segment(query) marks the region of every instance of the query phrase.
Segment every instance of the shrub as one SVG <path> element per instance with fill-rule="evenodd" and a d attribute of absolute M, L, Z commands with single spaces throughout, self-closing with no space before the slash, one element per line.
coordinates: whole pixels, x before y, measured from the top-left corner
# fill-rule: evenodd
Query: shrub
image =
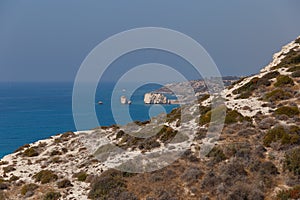
<path fill-rule="evenodd" d="M 179 107 L 180 108 L 176 108 L 172 110 L 168 115 L 167 113 L 167 117 L 166 122 L 172 123 L 173 122 L 177 120 L 180 120 L 181 118 L 181 108 Z"/>
<path fill-rule="evenodd" d="M 13 165 L 10 165 L 6 167 L 3 167 L 3 169 L 4 173 L 8 173 L 16 170 Z"/>
<path fill-rule="evenodd" d="M 284 75 L 281 75 L 276 78 L 277 82 L 273 85 L 276 87 L 280 87 L 284 86 L 289 85 L 293 86 L 294 85 L 294 81 L 288 76 Z"/>
<path fill-rule="evenodd" d="M 178 131 L 177 131 L 170 127 L 166 126 L 164 126 L 159 132 L 157 135 L 158 135 L 160 140 L 165 143 L 168 142 L 173 139 L 176 135 Z"/>
<path fill-rule="evenodd" d="M 41 182 L 41 184 L 45 184 L 50 182 L 55 181 L 59 178 L 58 177 L 53 171 L 47 170 L 43 170 L 39 172 L 32 177 L 34 178 L 36 182 Z"/>
<path fill-rule="evenodd" d="M 125 185 L 124 181 L 122 179 L 122 173 L 115 170 L 109 170 L 105 172 L 92 183 L 90 193 L 89 191 L 88 198 L 93 199 L 108 199 L 112 194 L 110 193 L 115 193 L 114 195 L 118 195 L 116 193 L 120 193 L 124 191 L 126 186 Z"/>
<path fill-rule="evenodd" d="M 186 169 L 182 176 L 181 175 L 181 179 L 187 182 L 191 182 L 199 180 L 199 179 L 203 174 L 203 173 L 200 169 L 195 167 L 191 167 L 191 168 Z"/>
<path fill-rule="evenodd" d="M 33 195 L 34 193 L 34 192 L 38 187 L 38 185 L 32 183 L 24 185 L 21 189 L 21 194 L 24 195 L 28 192 L 32 192 Z"/>
<path fill-rule="evenodd" d="M 280 141 L 281 143 L 281 145 L 288 145 L 295 144 L 299 143 L 300 137 L 299 135 L 295 134 L 290 134 L 285 130 L 283 126 L 277 126 L 267 132 L 263 139 L 263 142 L 265 146 L 269 147 L 272 142 L 275 142 Z"/>
<path fill-rule="evenodd" d="M 63 188 L 72 187 L 73 186 L 70 181 L 71 180 L 65 179 L 63 180 L 58 182 L 57 184 L 58 188 Z"/>
<path fill-rule="evenodd" d="M 239 88 L 233 91 L 233 94 L 240 94 L 240 97 L 237 98 L 247 98 L 251 95 L 253 91 L 262 86 L 270 86 L 271 84 L 271 82 L 265 77 L 263 78 L 259 78 L 255 77 L 256 78 L 252 78 L 250 81 Z"/>
<path fill-rule="evenodd" d="M 294 50 L 295 49 L 291 49 L 290 52 L 288 52 L 278 65 L 273 67 L 272 69 L 277 69 L 283 67 L 290 67 L 291 65 L 294 66 L 300 63 L 300 54 L 299 52 Z"/>
<path fill-rule="evenodd" d="M 10 163 L 7 161 L 0 161 L 0 165 L 6 165 Z"/>
<path fill-rule="evenodd" d="M 296 66 L 292 67 L 287 70 L 288 72 L 292 72 L 299 71 L 300 70 L 300 66 Z"/>
<path fill-rule="evenodd" d="M 268 175 L 276 175 L 278 174 L 278 170 L 274 164 L 272 162 L 268 161 L 266 162 L 264 162 L 260 164 L 259 170 L 260 174 L 265 175 L 265 174 Z"/>
<path fill-rule="evenodd" d="M 284 167 L 284 169 L 294 173 L 294 175 L 300 175 L 300 148 L 297 148 L 290 151 L 285 154 Z"/>
<path fill-rule="evenodd" d="M 80 172 L 76 174 L 75 173 L 75 177 L 76 177 L 78 181 L 84 182 L 86 179 L 88 175 L 86 172 Z"/>
<path fill-rule="evenodd" d="M 281 107 L 275 110 L 275 114 L 278 115 L 286 115 L 290 117 L 292 117 L 299 114 L 299 110 L 297 106 L 284 106 L 282 107 Z"/>
<path fill-rule="evenodd" d="M 294 72 L 290 75 L 295 78 L 300 77 L 300 70 Z"/>
<path fill-rule="evenodd" d="M 116 135 L 116 139 L 118 139 L 122 137 L 124 134 L 125 136 L 125 132 L 122 130 L 118 131 L 118 133 Z"/>
<path fill-rule="evenodd" d="M 208 99 L 210 96 L 209 94 L 206 94 L 202 95 L 202 96 L 198 98 L 198 103 L 200 103 Z"/>
<path fill-rule="evenodd" d="M 24 150 L 26 148 L 30 147 L 30 145 L 28 144 L 26 144 L 22 146 L 15 150 L 14 153 Z"/>
<path fill-rule="evenodd" d="M 62 153 L 61 152 L 57 150 L 53 150 L 50 154 L 50 156 L 61 155 Z"/>
<path fill-rule="evenodd" d="M 282 190 L 278 192 L 276 197 L 277 197 L 278 200 L 284 200 L 295 199 L 299 199 L 300 197 L 300 187 L 299 185 L 292 188 L 293 189 L 286 190 Z"/>
<path fill-rule="evenodd" d="M 24 157 L 25 156 L 30 157 L 34 157 L 39 155 L 39 154 L 36 149 L 37 148 L 32 147 L 27 149 L 23 152 Z"/>
<path fill-rule="evenodd" d="M 223 105 L 219 106 L 213 109 L 208 111 L 207 110 L 204 111 L 207 111 L 204 115 L 203 113 L 200 117 L 200 125 L 202 125 L 206 124 L 210 122 L 217 122 L 222 119 L 226 116 L 226 108 L 227 110 L 226 106 Z M 212 117 L 213 114 L 214 119 L 211 119 Z M 210 121 L 213 120 L 215 121 Z"/>
<path fill-rule="evenodd" d="M 265 79 L 271 79 L 275 78 L 281 74 L 277 71 L 273 71 L 271 72 L 270 72 L 266 74 L 261 78 Z"/>
<path fill-rule="evenodd" d="M 281 89 L 276 89 L 270 92 L 265 95 L 265 100 L 272 101 L 284 100 L 292 98 L 293 96 L 289 91 L 285 91 Z"/>
<path fill-rule="evenodd" d="M 218 163 L 226 159 L 226 157 L 222 150 L 223 149 L 217 148 L 219 147 L 214 147 L 209 153 L 207 156 L 208 157 L 213 157 L 213 160 Z"/>
<path fill-rule="evenodd" d="M 47 193 L 46 193 L 43 199 L 46 200 L 58 200 L 61 196 L 62 195 L 58 192 L 55 192 L 51 191 Z"/>

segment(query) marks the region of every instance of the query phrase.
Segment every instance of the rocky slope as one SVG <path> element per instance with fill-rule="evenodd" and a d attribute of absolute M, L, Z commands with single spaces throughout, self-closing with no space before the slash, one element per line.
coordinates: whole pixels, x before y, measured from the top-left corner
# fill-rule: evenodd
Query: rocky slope
<path fill-rule="evenodd" d="M 93 130 L 82 132 L 69 132 L 55 136 L 49 139 L 23 146 L 14 153 L 3 158 L 0 162 L 0 199 L 145 199 L 149 200 L 160 199 L 249 199 L 253 200 L 268 199 L 300 199 L 300 130 L 299 101 L 300 95 L 300 37 L 283 48 L 280 52 L 275 54 L 273 61 L 256 75 L 244 78 L 236 82 L 222 92 L 223 103 L 214 108 L 209 105 L 217 98 L 207 95 L 202 97 L 194 104 L 176 109 L 166 116 L 159 116 L 147 122 L 135 122 L 122 127 L 115 126 L 98 128 Z M 184 150 L 180 158 L 169 164 L 164 162 L 168 161 L 168 157 L 154 164 L 163 168 L 143 173 L 121 172 L 110 168 L 120 168 L 121 161 L 127 163 L 133 171 L 138 171 L 140 166 L 151 169 L 151 162 L 139 163 L 143 155 L 154 155 L 162 149 L 167 153 Z M 201 154 L 207 142 L 212 140 L 211 132 L 207 132 L 213 113 L 221 114 L 226 112 L 222 133 L 214 145 L 213 149 L 203 158 Z M 183 115 L 185 109 L 190 111 L 190 115 Z M 217 125 L 218 119 L 211 123 Z M 186 150 L 183 144 L 189 145 Z M 199 114 L 195 111 L 199 108 Z"/>

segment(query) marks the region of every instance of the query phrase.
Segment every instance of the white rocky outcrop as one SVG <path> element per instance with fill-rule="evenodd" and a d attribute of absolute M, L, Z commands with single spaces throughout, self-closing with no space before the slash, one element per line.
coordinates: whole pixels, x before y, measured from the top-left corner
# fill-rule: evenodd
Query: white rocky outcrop
<path fill-rule="evenodd" d="M 169 100 L 168 99 L 165 95 L 158 93 L 146 93 L 144 96 L 144 103 L 147 104 L 169 104 Z"/>

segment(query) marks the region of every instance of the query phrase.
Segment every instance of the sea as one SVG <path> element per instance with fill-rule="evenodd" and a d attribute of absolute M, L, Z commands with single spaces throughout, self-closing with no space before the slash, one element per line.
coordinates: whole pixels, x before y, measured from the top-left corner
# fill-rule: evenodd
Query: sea
<path fill-rule="evenodd" d="M 15 151 L 19 147 L 25 144 L 31 143 L 39 140 L 49 138 L 50 136 L 69 131 L 77 131 L 74 121 L 72 111 L 72 99 L 73 83 L 69 82 L 60 83 L 30 82 L 10 82 L 8 83 L 0 83 L 0 158 Z M 121 103 L 111 103 L 111 97 L 114 87 L 114 83 L 106 82 L 98 86 L 93 104 L 94 104 L 100 126 L 109 126 L 117 123 L 112 112 L 111 106 L 116 105 L 120 107 L 116 109 L 122 111 L 127 106 L 129 110 L 132 121 L 143 121 L 148 120 L 153 116 L 162 112 L 168 113 L 179 105 L 168 105 L 158 106 L 157 109 L 153 109 L 153 105 L 145 105 L 143 101 L 144 94 L 155 90 L 161 87 L 161 85 L 153 84 L 149 84 L 139 87 L 129 99 L 133 102 L 129 105 L 122 105 Z M 123 89 L 115 92 L 118 96 L 126 95 L 126 83 Z M 87 124 L 84 130 L 95 128 L 94 125 Z M 103 104 L 97 104 L 101 100 Z"/>

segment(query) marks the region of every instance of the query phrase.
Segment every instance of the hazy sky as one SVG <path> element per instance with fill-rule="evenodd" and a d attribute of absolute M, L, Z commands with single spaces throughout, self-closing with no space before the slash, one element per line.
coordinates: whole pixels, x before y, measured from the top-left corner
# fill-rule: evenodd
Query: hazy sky
<path fill-rule="evenodd" d="M 222 75 L 247 75 L 257 72 L 272 59 L 273 53 L 279 50 L 281 46 L 296 38 L 300 33 L 300 0 L 252 0 L 246 1 L 238 0 L 220 1 L 212 0 L 208 1 L 150 0 L 146 1 L 136 0 L 125 1 L 75 0 L 19 0 L 0 0 L 0 81 L 73 81 L 80 65 L 89 52 L 99 43 L 114 34 L 133 28 L 149 26 L 155 26 L 173 29 L 189 35 L 205 47 L 216 63 Z M 124 65 L 130 65 L 138 60 L 140 64 L 150 62 L 163 62 L 171 64 L 176 60 L 169 57 L 157 56 L 157 52 L 150 52 L 145 60 L 141 53 L 126 59 Z"/>

